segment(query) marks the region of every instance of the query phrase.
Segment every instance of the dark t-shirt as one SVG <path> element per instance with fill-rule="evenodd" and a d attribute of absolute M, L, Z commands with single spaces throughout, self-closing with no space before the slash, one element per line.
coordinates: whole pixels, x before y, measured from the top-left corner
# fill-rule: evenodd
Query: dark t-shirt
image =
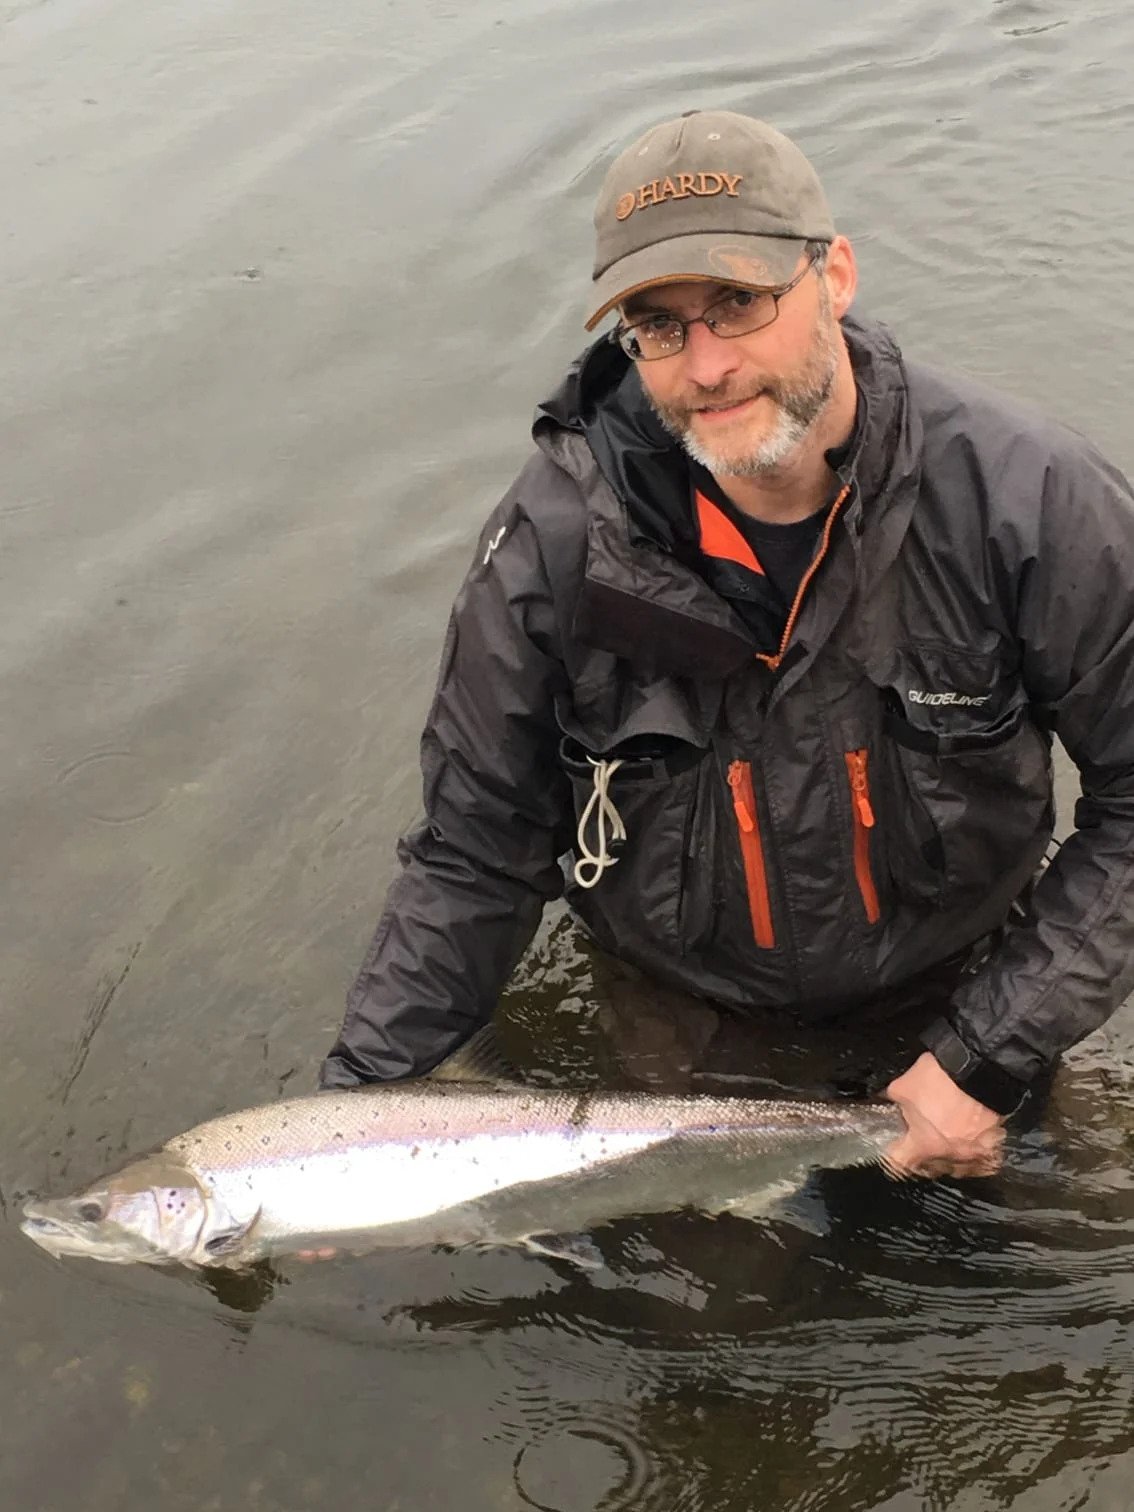
<path fill-rule="evenodd" d="M 789 612 L 804 575 L 816 554 L 830 508 L 830 504 L 802 520 L 785 524 L 775 524 L 755 519 L 730 506 L 727 511 L 753 550 L 767 577 Z"/>

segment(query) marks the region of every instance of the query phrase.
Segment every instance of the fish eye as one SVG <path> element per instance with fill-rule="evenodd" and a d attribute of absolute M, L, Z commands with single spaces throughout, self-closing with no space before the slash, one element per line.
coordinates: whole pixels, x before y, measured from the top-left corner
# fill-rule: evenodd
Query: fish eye
<path fill-rule="evenodd" d="M 77 1210 L 79 1216 L 84 1222 L 95 1223 L 101 1221 L 104 1215 L 102 1205 L 94 1200 L 86 1200 L 80 1204 Z"/>

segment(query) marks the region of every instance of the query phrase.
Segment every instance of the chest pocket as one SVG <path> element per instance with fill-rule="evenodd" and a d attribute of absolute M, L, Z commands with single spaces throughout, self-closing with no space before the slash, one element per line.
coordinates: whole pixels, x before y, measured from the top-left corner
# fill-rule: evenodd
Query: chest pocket
<path fill-rule="evenodd" d="M 643 938 L 654 938 L 683 954 L 703 936 L 712 916 L 711 824 L 705 825 L 706 784 L 715 765 L 705 747 L 673 736 L 638 734 L 602 751 L 591 750 L 572 735 L 561 738 L 558 758 L 572 785 L 576 828 L 569 862 L 567 892 L 573 906 L 602 938 L 630 932 Z"/>
<path fill-rule="evenodd" d="M 912 724 L 890 703 L 883 719 L 883 742 L 890 814 L 889 867 L 898 894 L 942 906 L 986 896 L 1014 876 L 1021 887 L 1041 860 L 1051 830 L 1053 811 L 1050 739 L 1029 719 L 1026 707 L 1018 707 L 986 728 L 970 727 L 959 733 L 931 733 Z"/>

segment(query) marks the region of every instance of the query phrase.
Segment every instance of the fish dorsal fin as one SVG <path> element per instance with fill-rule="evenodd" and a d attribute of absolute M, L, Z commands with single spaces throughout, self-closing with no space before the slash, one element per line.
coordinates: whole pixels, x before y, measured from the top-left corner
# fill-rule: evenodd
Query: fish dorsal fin
<path fill-rule="evenodd" d="M 503 1053 L 494 1024 L 490 1022 L 474 1033 L 471 1038 L 429 1073 L 430 1080 L 487 1083 L 518 1083 L 522 1079 Z"/>

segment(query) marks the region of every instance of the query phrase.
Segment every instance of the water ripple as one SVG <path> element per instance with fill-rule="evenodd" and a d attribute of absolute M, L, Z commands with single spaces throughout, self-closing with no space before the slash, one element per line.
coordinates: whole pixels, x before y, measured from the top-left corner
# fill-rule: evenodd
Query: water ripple
<path fill-rule="evenodd" d="M 652 1504 L 656 1472 L 649 1451 L 643 1447 L 630 1424 L 607 1403 L 596 1404 L 593 1415 L 567 1413 L 521 1448 L 513 1463 L 515 1490 L 524 1504 L 543 1512 L 626 1512 Z"/>

